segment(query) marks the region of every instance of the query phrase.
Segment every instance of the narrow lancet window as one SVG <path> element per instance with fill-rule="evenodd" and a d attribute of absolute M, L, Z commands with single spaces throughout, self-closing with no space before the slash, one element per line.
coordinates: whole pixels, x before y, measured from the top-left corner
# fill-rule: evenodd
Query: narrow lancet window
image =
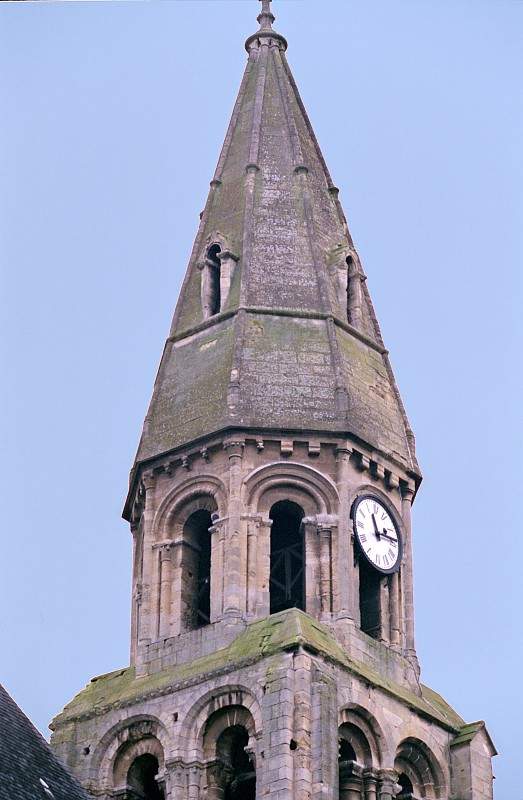
<path fill-rule="evenodd" d="M 221 309 L 221 265 L 219 257 L 221 250 L 220 246 L 216 244 L 211 246 L 207 252 L 205 263 L 205 277 L 206 287 L 204 303 L 205 316 L 207 317 L 215 315 L 219 313 Z"/>
<path fill-rule="evenodd" d="M 195 629 L 210 624 L 210 588 L 211 566 L 211 535 L 210 530 L 212 523 L 210 511 L 202 509 L 194 512 L 187 520 L 184 526 L 184 544 L 182 576 L 183 576 L 182 595 L 183 604 L 186 609 L 186 629 Z"/>
<path fill-rule="evenodd" d="M 270 512 L 270 517 L 272 521 L 271 538 L 270 577 L 270 613 L 276 613 L 283 610 L 295 607 L 305 611 L 305 575 L 304 540 L 302 522 L 304 515 L 303 509 L 298 505 L 290 501 L 284 500 L 274 504 Z"/>

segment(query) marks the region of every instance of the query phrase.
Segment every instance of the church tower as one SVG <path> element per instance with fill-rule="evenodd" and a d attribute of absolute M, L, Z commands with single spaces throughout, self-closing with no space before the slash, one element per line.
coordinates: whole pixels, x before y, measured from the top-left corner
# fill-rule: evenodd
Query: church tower
<path fill-rule="evenodd" d="M 52 745 L 93 797 L 152 800 L 419 800 L 491 800 L 494 747 L 482 722 L 466 724 L 440 696 L 421 684 L 414 634 L 411 507 L 421 480 L 411 431 L 376 318 L 362 267 L 339 200 L 286 59 L 287 41 L 276 30 L 269 0 L 263 0 L 258 31 L 246 40 L 248 61 L 167 339 L 131 476 L 124 512 L 133 536 L 131 666 L 96 678 L 54 719 Z"/>

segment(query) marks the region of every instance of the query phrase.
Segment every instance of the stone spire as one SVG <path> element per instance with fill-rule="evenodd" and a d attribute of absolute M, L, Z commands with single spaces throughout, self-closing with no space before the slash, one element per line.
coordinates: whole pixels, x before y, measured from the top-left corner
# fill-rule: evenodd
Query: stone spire
<path fill-rule="evenodd" d="M 263 431 L 276 428 L 355 437 L 419 478 L 413 438 L 389 362 L 358 255 L 355 249 L 340 202 L 286 58 L 287 41 L 271 27 L 274 20 L 269 0 L 262 0 L 258 31 L 246 39 L 248 61 L 198 231 L 162 359 L 131 478 L 133 484 L 141 466 L 228 429 Z"/>

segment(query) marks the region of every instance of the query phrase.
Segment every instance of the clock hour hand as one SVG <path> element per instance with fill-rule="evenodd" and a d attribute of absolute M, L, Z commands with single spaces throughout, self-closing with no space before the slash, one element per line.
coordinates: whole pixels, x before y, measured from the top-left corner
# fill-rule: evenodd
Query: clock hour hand
<path fill-rule="evenodd" d="M 378 539 L 380 539 L 383 534 L 380 533 L 378 527 L 374 513 L 372 513 L 372 518 L 374 526 L 375 534 Z"/>
<path fill-rule="evenodd" d="M 397 541 L 397 539 L 388 535 L 385 531 L 386 529 L 380 534 L 380 537 L 384 538 L 392 542 L 396 543 Z"/>

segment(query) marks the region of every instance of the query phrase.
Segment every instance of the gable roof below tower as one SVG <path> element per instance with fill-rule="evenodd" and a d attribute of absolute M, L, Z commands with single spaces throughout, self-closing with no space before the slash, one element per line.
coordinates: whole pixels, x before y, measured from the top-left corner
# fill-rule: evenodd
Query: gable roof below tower
<path fill-rule="evenodd" d="M 0 800 L 89 800 L 87 794 L 52 752 L 47 742 L 17 705 L 4 688 L 0 684 Z"/>

